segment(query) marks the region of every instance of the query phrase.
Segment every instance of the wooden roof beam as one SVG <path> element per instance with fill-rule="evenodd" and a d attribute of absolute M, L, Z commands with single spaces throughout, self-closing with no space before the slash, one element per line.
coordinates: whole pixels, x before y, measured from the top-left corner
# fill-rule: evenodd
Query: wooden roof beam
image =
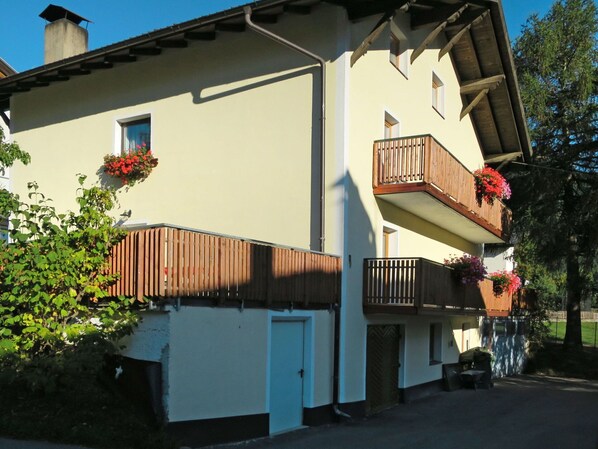
<path fill-rule="evenodd" d="M 113 55 L 108 55 L 104 58 L 106 62 L 115 63 L 123 63 L 134 62 L 138 59 L 134 56 L 129 54 L 111 54 Z"/>
<path fill-rule="evenodd" d="M 152 56 L 160 55 L 162 50 L 160 48 L 156 47 L 134 47 L 129 50 L 129 51 L 131 55 Z"/>
<path fill-rule="evenodd" d="M 378 38 L 394 16 L 395 12 L 386 12 L 358 47 L 351 55 L 350 64 L 351 68 L 355 64 L 360 57 L 366 54 L 369 48 Z"/>
<path fill-rule="evenodd" d="M 273 24 L 277 23 L 278 19 L 278 15 L 276 14 L 258 13 L 254 13 L 252 16 L 252 20 L 257 23 L 269 24 Z"/>
<path fill-rule="evenodd" d="M 163 40 L 158 40 L 156 43 L 158 47 L 163 48 L 184 48 L 188 46 L 188 44 L 187 40 L 183 39 L 167 39 Z"/>
<path fill-rule="evenodd" d="M 474 99 L 468 104 L 463 107 L 461 112 L 460 115 L 460 120 L 461 120 L 468 114 L 472 111 L 474 107 L 478 105 L 481 100 L 488 94 L 489 90 L 490 89 L 484 89 L 478 93 Z"/>
<path fill-rule="evenodd" d="M 84 70 L 107 69 L 112 68 L 113 64 L 109 62 L 102 61 L 99 61 L 95 62 L 86 62 L 81 64 L 81 68 Z"/>
<path fill-rule="evenodd" d="M 401 0 L 374 0 L 369 2 L 357 2 L 353 3 L 349 2 L 345 7 L 347 11 L 349 20 L 352 21 L 356 21 L 365 17 L 389 11 L 394 11 L 403 7 L 409 1 Z"/>
<path fill-rule="evenodd" d="M 460 3 L 441 7 L 437 6 L 430 6 L 429 9 L 424 8 L 420 10 L 415 9 L 412 15 L 410 24 L 412 30 L 416 30 L 426 28 L 436 27 L 438 24 L 443 22 L 455 12 L 455 8 L 459 9 L 467 3 Z M 425 1 L 420 0 L 415 6 L 420 7 L 425 7 L 427 6 Z"/>
<path fill-rule="evenodd" d="M 473 110 L 488 93 L 498 87 L 505 78 L 505 75 L 497 75 L 491 77 L 465 82 L 461 85 L 460 95 L 477 94 L 476 96 L 468 105 L 464 106 L 460 114 L 460 119 L 462 119 Z"/>
<path fill-rule="evenodd" d="M 439 60 L 452 49 L 452 48 L 465 34 L 468 31 L 475 25 L 481 22 L 489 13 L 489 8 L 480 13 L 472 20 L 467 24 L 450 39 L 445 46 L 441 49 L 439 53 L 438 60 Z"/>
<path fill-rule="evenodd" d="M 504 79 L 506 75 L 502 74 L 498 75 L 480 79 L 463 82 L 461 85 L 460 92 L 463 95 L 471 94 L 475 94 L 485 89 L 492 90 L 499 86 Z"/>
<path fill-rule="evenodd" d="M 246 27 L 245 28 L 245 23 L 229 23 L 220 22 L 216 23 L 216 30 L 220 31 L 229 32 L 244 32 Z"/>
<path fill-rule="evenodd" d="M 50 85 L 50 83 L 41 81 L 33 80 L 35 81 L 23 81 L 17 82 L 17 86 L 25 88 L 45 87 Z"/>
<path fill-rule="evenodd" d="M 518 158 L 523 156 L 521 151 L 514 152 L 510 152 L 497 155 L 489 155 L 484 158 L 484 163 L 489 164 L 499 163 L 503 163 L 507 161 L 511 161 Z"/>
<path fill-rule="evenodd" d="M 58 75 L 68 76 L 75 76 L 88 75 L 92 73 L 90 72 L 92 71 L 81 68 L 67 68 L 58 70 Z"/>
<path fill-rule="evenodd" d="M 290 13 L 302 15 L 309 15 L 311 12 L 311 6 L 306 5 L 290 4 L 285 4 L 284 7 L 284 11 L 288 13 Z"/>
<path fill-rule="evenodd" d="M 446 27 L 449 24 L 457 20 L 463 12 L 467 9 L 469 5 L 467 3 L 460 6 L 458 5 L 447 13 L 448 14 L 428 35 L 417 48 L 413 51 L 411 55 L 410 62 L 412 63 L 416 60 L 418 56 L 422 54 L 427 47 L 427 46 L 431 44 Z"/>
<path fill-rule="evenodd" d="M 67 76 L 61 75 L 55 74 L 57 75 L 40 75 L 36 77 L 37 80 L 41 82 L 51 82 L 68 81 L 70 78 Z"/>
<path fill-rule="evenodd" d="M 216 39 L 216 35 L 215 31 L 189 31 L 184 34 L 185 39 L 195 40 L 212 41 Z"/>

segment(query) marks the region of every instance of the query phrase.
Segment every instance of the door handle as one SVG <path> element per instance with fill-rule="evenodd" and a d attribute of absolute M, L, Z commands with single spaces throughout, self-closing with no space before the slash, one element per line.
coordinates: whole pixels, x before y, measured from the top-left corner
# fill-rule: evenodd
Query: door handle
<path fill-rule="evenodd" d="M 304 369 L 300 369 L 298 372 L 298 373 L 302 379 L 304 376 Z"/>

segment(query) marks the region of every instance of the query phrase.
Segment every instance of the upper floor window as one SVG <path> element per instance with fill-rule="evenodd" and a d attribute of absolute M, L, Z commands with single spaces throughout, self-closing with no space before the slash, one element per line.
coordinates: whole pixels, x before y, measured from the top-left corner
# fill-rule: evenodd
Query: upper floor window
<path fill-rule="evenodd" d="M 384 127 L 384 139 L 388 139 L 395 138 L 399 137 L 399 122 L 392 116 L 387 112 L 385 112 Z"/>
<path fill-rule="evenodd" d="M 408 71 L 409 63 L 407 51 L 407 44 L 405 39 L 401 39 L 395 34 L 391 32 L 390 45 L 390 50 L 389 59 L 392 64 L 408 79 Z"/>
<path fill-rule="evenodd" d="M 127 121 L 121 121 L 119 122 L 121 129 L 121 143 L 120 148 L 122 153 L 127 153 L 135 149 L 139 146 L 144 146 L 151 149 L 151 118 L 148 116 L 143 118 L 139 118 Z"/>
<path fill-rule="evenodd" d="M 432 105 L 435 110 L 444 118 L 445 105 L 444 104 L 444 84 L 434 72 L 432 75 Z"/>

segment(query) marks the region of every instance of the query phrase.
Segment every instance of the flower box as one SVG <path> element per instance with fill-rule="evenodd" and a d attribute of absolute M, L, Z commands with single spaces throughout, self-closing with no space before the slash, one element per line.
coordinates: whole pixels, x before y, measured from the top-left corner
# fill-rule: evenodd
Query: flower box
<path fill-rule="evenodd" d="M 477 170 L 473 173 L 475 180 L 476 194 L 479 202 L 481 203 L 482 199 L 491 204 L 493 204 L 495 199 L 508 199 L 511 195 L 511 190 L 509 185 L 505 178 L 497 171 L 487 166 L 482 169 Z"/>
<path fill-rule="evenodd" d="M 516 274 L 511 271 L 499 271 L 490 274 L 489 279 L 493 281 L 493 291 L 496 296 L 502 295 L 505 291 L 511 294 L 515 293 L 521 286 L 521 280 Z"/>
<path fill-rule="evenodd" d="M 104 172 L 110 176 L 118 178 L 126 185 L 133 185 L 137 182 L 146 179 L 152 171 L 158 164 L 158 159 L 153 156 L 150 148 L 143 144 L 137 146 L 135 150 L 119 155 L 106 155 L 104 158 Z"/>
<path fill-rule="evenodd" d="M 445 265 L 453 269 L 453 275 L 461 284 L 468 285 L 476 285 L 485 278 L 487 271 L 482 261 L 479 257 L 466 254 L 459 257 L 454 256 L 444 261 Z"/>

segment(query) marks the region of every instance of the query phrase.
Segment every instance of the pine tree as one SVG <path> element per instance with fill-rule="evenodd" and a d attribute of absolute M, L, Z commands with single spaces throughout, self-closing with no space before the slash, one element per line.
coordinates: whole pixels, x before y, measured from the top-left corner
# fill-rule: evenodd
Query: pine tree
<path fill-rule="evenodd" d="M 582 347 L 580 309 L 582 299 L 591 289 L 598 258 L 598 140 L 597 134 L 598 116 L 598 50 L 597 41 L 598 23 L 597 8 L 593 0 L 557 0 L 545 17 L 530 16 L 514 46 L 514 53 L 523 102 L 527 113 L 534 153 L 529 167 L 512 166 L 509 176 L 513 186 L 515 200 L 511 205 L 516 215 L 519 238 L 532 241 L 538 257 L 549 267 L 562 270 L 566 273 L 567 323 L 564 348 Z"/>

